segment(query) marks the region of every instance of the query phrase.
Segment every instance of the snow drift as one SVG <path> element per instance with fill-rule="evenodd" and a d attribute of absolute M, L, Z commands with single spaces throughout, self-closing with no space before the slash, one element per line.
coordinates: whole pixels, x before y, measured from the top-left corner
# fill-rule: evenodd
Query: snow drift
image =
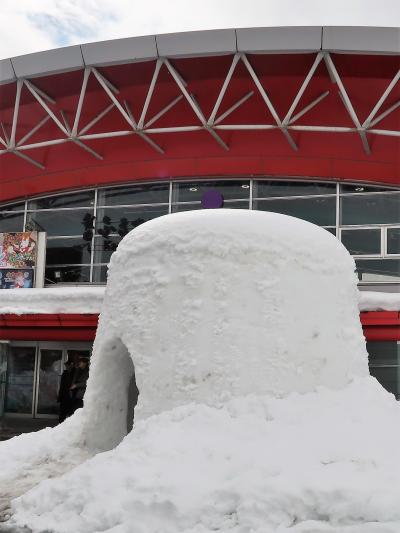
<path fill-rule="evenodd" d="M 40 472 L 42 479 L 72 469 L 60 477 L 43 482 L 13 502 L 13 524 L 30 526 L 34 532 L 89 533 L 104 531 L 115 533 L 208 533 L 215 530 L 236 533 L 323 533 L 392 533 L 400 528 L 400 447 L 400 414 L 397 402 L 368 375 L 367 355 L 358 314 L 354 261 L 336 238 L 314 225 L 283 215 L 243 210 L 212 210 L 168 215 L 142 225 L 124 238 L 113 257 L 97 335 L 84 409 L 55 429 L 35 435 L 23 436 L 0 445 L 0 460 L 13 459 L 0 474 L 0 481 L 19 484 L 19 495 L 26 491 L 30 483 L 20 481 L 25 470 Z M 129 400 L 134 371 L 140 392 L 133 431 L 120 443 L 131 425 L 132 404 Z M 70 449 L 75 449 L 84 463 L 74 469 Z M 86 462 L 88 455 L 105 450 Z"/>

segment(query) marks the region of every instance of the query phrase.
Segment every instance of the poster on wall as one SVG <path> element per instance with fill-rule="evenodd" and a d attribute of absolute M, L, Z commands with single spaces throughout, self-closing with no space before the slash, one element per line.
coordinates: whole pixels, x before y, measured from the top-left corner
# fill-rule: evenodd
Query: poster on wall
<path fill-rule="evenodd" d="M 0 271 L 0 289 L 33 288 L 34 273 L 34 269 L 5 269 L 1 268 Z"/>
<path fill-rule="evenodd" d="M 37 241 L 37 232 L 16 232 L 14 233 L 0 233 L 0 289 L 32 288 L 34 280 L 34 268 L 36 263 Z"/>
<path fill-rule="evenodd" d="M 0 233 L 0 268 L 29 268 L 35 266 L 36 259 L 37 237 L 37 232 L 18 232 L 14 233 Z"/>

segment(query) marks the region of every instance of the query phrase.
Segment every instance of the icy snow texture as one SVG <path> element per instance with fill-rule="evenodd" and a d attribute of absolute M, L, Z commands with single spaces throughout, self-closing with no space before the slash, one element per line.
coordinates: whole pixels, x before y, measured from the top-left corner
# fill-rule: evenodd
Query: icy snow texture
<path fill-rule="evenodd" d="M 137 417 L 143 418 L 193 401 L 215 406 L 234 397 L 250 394 L 307 392 L 322 384 L 336 389 L 347 384 L 352 377 L 368 375 L 367 354 L 357 309 L 357 291 L 353 260 L 338 240 L 319 227 L 292 217 L 271 213 L 241 210 L 208 210 L 181 213 L 158 218 L 140 226 L 125 237 L 112 257 L 105 297 L 106 304 L 101 315 L 94 347 L 95 354 L 86 398 L 87 434 L 92 446 L 103 446 L 110 437 L 103 413 L 113 412 L 113 436 L 107 447 L 112 447 L 124 434 L 127 380 L 131 371 L 129 353 L 136 368 L 136 379 L 140 392 Z M 124 365 L 124 374 L 117 368 Z"/>
<path fill-rule="evenodd" d="M 30 484 L 16 475 L 25 469 L 56 474 L 71 467 L 71 449 L 75 448 L 81 460 L 97 450 L 109 450 L 120 442 L 127 430 L 128 393 L 134 363 L 140 394 L 134 429 L 115 450 L 97 455 L 59 478 L 45 481 L 13 502 L 13 524 L 30 526 L 35 532 L 118 533 L 207 533 L 226 530 L 235 533 L 398 533 L 400 526 L 400 415 L 397 402 L 368 375 L 367 356 L 358 315 L 354 261 L 334 237 L 314 225 L 281 215 L 260 212 L 220 210 L 169 215 L 142 225 L 124 239 L 112 259 L 104 306 L 99 325 L 84 409 L 61 426 L 36 435 L 22 436 L 0 446 L 1 478 L 22 493 Z M 13 441 L 18 454 L 7 464 Z"/>
<path fill-rule="evenodd" d="M 44 482 L 14 503 L 14 523 L 29 526 L 36 533 L 50 532 L 61 533 L 204 533 L 222 532 L 237 533 L 400 533 L 400 410 L 393 396 L 385 392 L 372 377 L 358 379 L 341 391 L 323 390 L 305 394 L 293 394 L 281 399 L 254 395 L 232 400 L 219 409 L 197 404 L 190 404 L 139 422 L 128 437 L 114 450 L 100 454 L 60 478 Z"/>

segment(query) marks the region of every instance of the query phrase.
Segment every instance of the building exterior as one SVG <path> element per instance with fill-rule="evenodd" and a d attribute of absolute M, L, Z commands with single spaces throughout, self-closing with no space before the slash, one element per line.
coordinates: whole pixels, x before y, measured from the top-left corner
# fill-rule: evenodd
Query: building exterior
<path fill-rule="evenodd" d="M 0 233 L 37 231 L 44 245 L 35 267 L 35 290 L 55 291 L 59 287 L 85 288 L 105 284 L 108 260 L 121 238 L 135 226 L 163 214 L 205 207 L 256 209 L 284 213 L 315 222 L 340 239 L 356 260 L 360 291 L 399 293 L 400 283 L 400 32 L 397 28 L 296 27 L 236 29 L 140 37 L 68 47 L 0 61 Z M 55 397 L 63 360 L 89 355 L 97 321 L 97 313 L 49 311 L 45 308 L 34 311 L 0 314 L 0 412 L 36 417 L 57 416 Z M 392 392 L 400 397 L 400 310 L 377 309 L 360 314 L 370 353 L 371 372 Z"/>

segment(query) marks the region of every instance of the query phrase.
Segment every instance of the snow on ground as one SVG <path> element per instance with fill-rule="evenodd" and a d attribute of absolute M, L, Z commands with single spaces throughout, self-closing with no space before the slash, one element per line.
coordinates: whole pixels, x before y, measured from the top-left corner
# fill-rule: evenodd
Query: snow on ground
<path fill-rule="evenodd" d="M 143 224 L 125 237 L 112 257 L 108 283 L 96 338 L 84 409 L 56 428 L 0 443 L 0 464 L 6 464 L 0 487 L 18 487 L 8 525 L 27 526 L 36 533 L 209 533 L 217 531 L 235 533 L 394 533 L 400 532 L 400 406 L 368 373 L 367 354 L 358 315 L 358 293 L 353 259 L 335 237 L 312 224 L 282 215 L 253 211 L 209 210 L 168 215 Z M 140 392 L 133 431 L 126 435 L 131 415 L 129 396 L 134 370 Z"/>
<path fill-rule="evenodd" d="M 129 436 L 114 450 L 97 455 L 62 477 L 44 482 L 14 503 L 14 525 L 27 525 L 36 533 L 47 531 L 59 533 L 209 533 L 219 531 L 237 533 L 399 533 L 400 526 L 400 409 L 393 396 L 385 392 L 373 378 L 362 378 L 339 391 L 323 389 L 308 394 L 294 394 L 281 399 L 252 395 L 230 401 L 220 408 L 196 404 L 183 406 L 139 422 Z"/>

